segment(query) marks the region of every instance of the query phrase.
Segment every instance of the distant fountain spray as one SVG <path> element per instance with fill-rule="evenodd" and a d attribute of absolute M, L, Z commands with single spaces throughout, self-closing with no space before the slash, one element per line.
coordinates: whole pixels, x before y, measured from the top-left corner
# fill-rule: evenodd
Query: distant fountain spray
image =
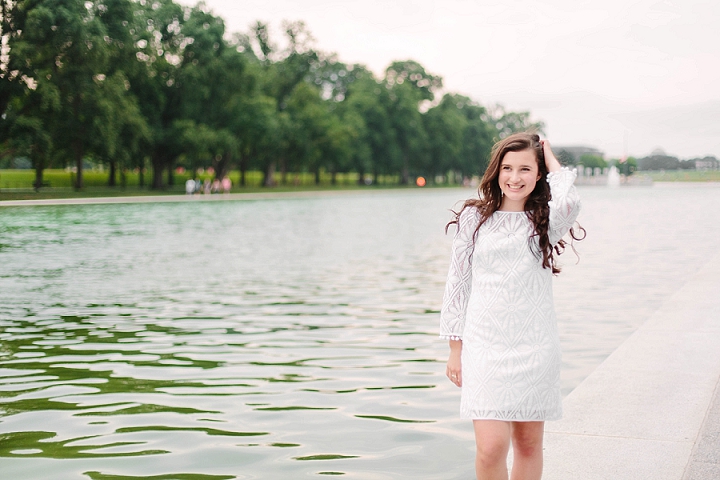
<path fill-rule="evenodd" d="M 610 187 L 616 187 L 620 186 L 620 176 L 617 168 L 614 164 L 610 169 L 608 173 L 607 184 Z"/>

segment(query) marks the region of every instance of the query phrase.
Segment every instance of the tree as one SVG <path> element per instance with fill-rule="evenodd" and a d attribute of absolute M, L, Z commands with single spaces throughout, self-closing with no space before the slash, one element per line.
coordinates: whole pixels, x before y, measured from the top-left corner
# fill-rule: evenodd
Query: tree
<path fill-rule="evenodd" d="M 137 99 L 140 110 L 150 129 L 148 148 L 153 172 L 151 188 L 160 189 L 164 187 L 163 172 L 172 170 L 172 162 L 179 154 L 173 135 L 174 131 L 173 122 L 178 119 L 181 99 L 177 83 L 178 72 L 185 48 L 194 40 L 184 35 L 182 31 L 185 15 L 184 9 L 170 0 L 155 0 L 151 3 L 134 3 L 133 19 L 127 25 L 135 51 L 136 63 L 126 71 L 130 85 L 130 90 Z"/>
<path fill-rule="evenodd" d="M 417 62 L 412 60 L 393 62 L 386 70 L 385 83 L 391 88 L 408 82 L 418 94 L 420 99 L 426 101 L 432 101 L 436 91 L 442 88 L 442 77 L 430 74 Z"/>
<path fill-rule="evenodd" d="M 75 188 L 83 188 L 83 158 L 88 148 L 90 139 L 99 136 L 94 120 L 101 97 L 98 91 L 97 79 L 107 68 L 109 35 L 97 13 L 100 3 L 77 0 L 41 0 L 33 2 L 27 1 L 16 4 L 17 8 L 7 10 L 8 3 L 3 5 L 3 14 L 9 13 L 8 34 L 8 48 L 11 52 L 8 63 L 8 70 L 23 80 L 27 88 L 40 90 L 45 98 L 53 98 L 56 109 L 44 111 L 44 116 L 52 116 L 51 120 L 44 121 L 43 129 L 52 128 L 55 146 L 70 153 L 75 160 L 76 170 Z M 5 81 L 4 90 L 12 90 L 17 95 L 17 85 Z"/>
<path fill-rule="evenodd" d="M 96 102 L 96 111 L 93 121 L 93 129 L 100 134 L 92 138 L 88 144 L 89 149 L 100 159 L 109 164 L 110 170 L 108 186 L 116 186 L 116 174 L 118 167 L 122 169 L 131 165 L 133 157 L 141 154 L 140 147 L 147 144 L 150 138 L 150 131 L 138 105 L 136 98 L 128 92 L 129 84 L 124 74 L 120 70 L 110 77 L 98 82 L 98 98 Z"/>
<path fill-rule="evenodd" d="M 260 167 L 270 164 L 271 160 L 279 151 L 280 123 L 281 119 L 278 115 L 275 99 L 265 95 L 257 90 L 256 94 L 240 95 L 233 96 L 229 102 L 229 111 L 234 112 L 228 127 L 238 141 L 240 177 L 240 185 L 246 186 L 246 172 L 251 165 Z"/>
<path fill-rule="evenodd" d="M 246 170 L 253 168 L 263 171 L 265 185 L 274 185 L 276 169 L 285 184 L 288 172 L 313 171 L 318 183 L 322 170 L 330 172 L 333 183 L 341 171 L 357 171 L 360 183 L 371 173 L 377 182 L 380 175 L 399 175 L 400 183 L 409 184 L 411 175 L 458 177 L 479 174 L 485 167 L 493 140 L 516 131 L 542 128 L 542 123 L 530 121 L 529 112 L 509 112 L 499 105 L 488 109 L 460 94 L 447 94 L 435 105 L 435 94 L 442 86 L 442 78 L 429 73 L 413 60 L 392 62 L 380 81 L 364 66 L 344 64 L 336 55 L 317 51 L 310 33 L 302 22 L 285 22 L 282 46 L 273 43 L 267 24 L 257 23 L 250 32 L 227 39 L 224 22 L 203 6 L 181 7 L 172 0 L 0 0 L 2 49 L 0 57 L 0 145 L 3 155 L 28 157 L 36 171 L 35 187 L 43 185 L 42 172 L 52 160 L 59 164 L 75 163 L 77 173 L 75 187 L 83 187 L 83 161 L 101 162 L 109 166 L 109 185 L 117 185 L 116 175 L 136 166 L 142 171 L 149 158 L 153 168 L 153 189 L 171 185 L 176 164 L 192 169 L 212 166 L 221 178 L 236 164 L 241 170 L 240 184 L 246 184 Z"/>
<path fill-rule="evenodd" d="M 318 60 L 311 71 L 310 76 L 312 83 L 318 87 L 320 95 L 327 107 L 329 115 L 327 126 L 328 131 L 322 144 L 323 158 L 322 162 L 324 167 L 331 172 L 331 183 L 335 185 L 338 171 L 358 171 L 359 183 L 363 183 L 364 172 L 369 168 L 371 161 L 369 147 L 360 141 L 366 134 L 366 125 L 363 118 L 350 102 L 346 101 L 350 89 L 357 81 L 367 77 L 372 78 L 372 73 L 360 65 L 348 65 L 338 60 L 335 54 L 329 55 L 318 53 Z"/>
<path fill-rule="evenodd" d="M 116 186 L 117 171 L 120 170 L 123 178 L 125 169 L 137 166 L 141 167 L 142 148 L 147 146 L 151 138 L 151 131 L 141 110 L 136 97 L 132 91 L 129 77 L 143 71 L 138 58 L 130 20 L 135 18 L 136 4 L 130 0 L 104 0 L 97 6 L 96 14 L 103 24 L 107 33 L 105 40 L 107 44 L 109 57 L 107 71 L 95 77 L 99 85 L 100 100 L 98 106 L 98 114 L 95 118 L 98 130 L 102 131 L 102 135 L 98 137 L 96 144 L 91 147 L 92 151 L 109 165 L 108 186 Z"/>
<path fill-rule="evenodd" d="M 680 162 L 678 158 L 673 156 L 668 155 L 663 151 L 658 149 L 649 156 L 638 159 L 638 170 L 659 170 L 663 169 L 668 170 L 675 170 L 679 168 Z"/>
<path fill-rule="evenodd" d="M 561 164 L 565 166 L 570 165 L 575 165 L 576 163 L 574 156 L 571 153 L 564 149 L 559 149 L 556 155 Z"/>
<path fill-rule="evenodd" d="M 452 94 L 446 94 L 438 105 L 428 110 L 424 116 L 425 128 L 428 134 L 429 152 L 429 162 L 425 170 L 432 177 L 442 174 L 446 174 L 451 170 L 459 169 L 463 162 L 463 143 L 465 139 L 465 132 L 468 127 L 468 121 L 458 106 L 458 100 Z"/>
<path fill-rule="evenodd" d="M 52 140 L 43 122 L 42 116 L 19 115 L 15 118 L 11 128 L 9 137 L 12 148 L 16 154 L 25 155 L 31 159 L 32 166 L 35 171 L 35 180 L 32 185 L 37 192 L 43 185 L 43 170 L 48 166 L 52 144 Z"/>
<path fill-rule="evenodd" d="M 29 71 L 24 59 L 22 38 L 26 15 L 21 7 L 23 5 L 15 0 L 0 0 L 0 36 L 2 51 L 0 58 L 0 122 L 4 130 L 8 128 L 7 114 L 11 101 L 15 98 L 22 95 L 24 91 L 28 89 L 28 79 L 26 75 Z M 6 139 L 7 131 L 0 131 Z"/>
<path fill-rule="evenodd" d="M 180 97 L 179 117 L 185 120 L 198 122 L 205 130 L 200 143 L 208 142 L 211 137 L 212 155 L 209 160 L 213 167 L 218 178 L 224 177 L 229 171 L 238 152 L 240 140 L 232 127 L 234 116 L 240 113 L 231 107 L 238 105 L 233 98 L 246 96 L 250 94 L 254 80 L 247 75 L 248 59 L 224 39 L 225 27 L 221 18 L 214 16 L 199 6 L 191 10 L 183 27 L 183 33 L 194 40 L 185 49 L 177 80 Z"/>
<path fill-rule="evenodd" d="M 521 132 L 530 132 L 543 133 L 544 125 L 543 121 L 532 122 L 530 119 L 530 112 L 514 112 L 508 111 L 501 105 L 497 104 L 489 108 L 486 121 L 494 125 L 499 139 L 504 138 L 511 134 Z"/>
<path fill-rule="evenodd" d="M 586 168 L 592 168 L 594 173 L 594 168 L 606 168 L 608 165 L 606 161 L 602 157 L 590 154 L 583 154 L 578 161 L 578 165 L 581 165 Z"/>
<path fill-rule="evenodd" d="M 483 175 L 489 163 L 491 151 L 496 133 L 496 129 L 494 125 L 486 121 L 487 115 L 487 110 L 479 104 L 464 96 L 458 95 L 454 97 L 460 110 L 467 119 L 467 125 L 464 135 L 461 163 L 455 167 L 463 177 L 470 177 L 476 175 Z"/>
<path fill-rule="evenodd" d="M 267 24 L 258 22 L 249 35 L 239 38 L 240 47 L 257 61 L 262 71 L 261 89 L 264 95 L 274 99 L 277 119 L 275 134 L 276 155 L 257 155 L 256 160 L 262 162 L 259 166 L 263 172 L 263 185 L 270 186 L 275 184 L 275 171 L 279 164 L 282 177 L 285 178 L 288 169 L 299 168 L 299 162 L 309 162 L 306 166 L 312 169 L 317 168 L 317 156 L 309 149 L 305 135 L 317 136 L 317 132 L 312 133 L 299 131 L 298 122 L 309 122 L 311 117 L 318 112 L 314 101 L 308 101 L 310 93 L 305 84 L 311 83 L 312 72 L 318 70 L 318 55 L 313 46 L 314 41 L 303 22 L 287 22 L 283 25 L 288 46 L 282 51 L 270 40 Z M 302 120 L 298 120 L 299 108 L 301 104 L 313 108 L 315 113 L 308 113 Z M 293 95 L 295 104 L 294 112 L 287 112 Z M 266 126 L 271 124 L 263 120 Z M 314 129 L 315 122 L 310 122 Z"/>
<path fill-rule="evenodd" d="M 372 173 L 374 182 L 378 183 L 378 178 L 381 173 L 391 173 L 391 166 L 400 163 L 400 154 L 394 129 L 392 127 L 389 110 L 390 102 L 390 90 L 382 83 L 377 81 L 372 72 L 361 66 L 357 65 L 352 67 L 355 80 L 348 86 L 343 100 L 339 105 L 340 114 L 342 118 L 353 126 L 356 133 L 354 143 L 351 148 L 350 167 L 358 172 L 358 181 L 363 183 L 366 173 Z"/>
<path fill-rule="evenodd" d="M 203 167 L 210 165 L 216 153 L 218 140 L 215 131 L 203 124 L 198 124 L 192 120 L 184 119 L 173 122 L 174 136 L 181 152 L 182 162 L 187 169 L 191 171 L 194 178 L 197 174 L 197 170 Z"/>
<path fill-rule="evenodd" d="M 427 145 L 428 141 L 421 114 L 418 108 L 419 103 L 422 99 L 411 85 L 407 83 L 401 83 L 394 86 L 390 92 L 390 102 L 388 109 L 391 126 L 394 131 L 397 148 L 400 153 L 399 157 L 400 163 L 389 166 L 392 170 L 400 172 L 400 183 L 404 185 L 409 183 L 410 172 L 420 170 L 425 162 L 424 157 L 427 153 Z"/>
<path fill-rule="evenodd" d="M 22 61 L 23 41 L 18 35 L 9 35 L 5 38 L 8 50 L 7 54 L 8 62 L 3 66 L 4 74 L 0 82 L 4 93 L 10 94 L 3 102 L 3 110 L 0 122 L 0 132 L 5 140 L 6 153 L 12 156 L 28 156 L 35 173 L 34 187 L 37 192 L 43 185 L 43 170 L 49 166 L 53 143 L 51 132 L 53 115 L 60 109 L 58 90 L 43 78 L 38 82 L 26 75 L 34 73 L 27 63 Z M 15 66 L 25 69 L 23 84 L 13 82 L 7 77 L 12 75 L 6 70 Z"/>
<path fill-rule="evenodd" d="M 293 162 L 288 165 L 297 172 L 303 165 L 315 174 L 315 182 L 320 183 L 320 170 L 326 157 L 325 155 L 329 139 L 326 138 L 329 132 L 331 120 L 326 104 L 321 98 L 318 89 L 308 83 L 304 82 L 297 85 L 292 94 L 288 99 L 286 111 L 287 115 L 286 148 L 285 162 Z"/>
<path fill-rule="evenodd" d="M 441 77 L 427 73 L 421 65 L 414 61 L 393 62 L 387 69 L 384 83 L 390 91 L 390 103 L 388 109 L 392 127 L 394 129 L 401 162 L 399 166 L 401 184 L 408 184 L 411 170 L 415 171 L 421 169 L 425 160 L 427 141 L 427 136 L 419 108 L 421 103 L 433 101 L 436 90 L 442 87 L 442 81 Z"/>
<path fill-rule="evenodd" d="M 624 159 L 614 160 L 610 163 L 618 168 L 619 173 L 628 176 L 633 174 L 637 169 L 637 160 L 633 157 L 628 157 Z"/>

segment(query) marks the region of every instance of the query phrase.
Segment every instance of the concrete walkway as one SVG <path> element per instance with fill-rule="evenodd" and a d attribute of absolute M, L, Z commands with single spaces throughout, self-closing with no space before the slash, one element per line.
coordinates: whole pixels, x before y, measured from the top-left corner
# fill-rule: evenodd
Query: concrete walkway
<path fill-rule="evenodd" d="M 544 480 L 623 480 L 651 479 L 656 480 L 719 480 L 720 473 L 720 255 L 715 255 L 702 269 L 663 304 L 661 308 L 569 395 L 564 402 L 564 420 L 546 423 Z"/>
<path fill-rule="evenodd" d="M 720 479 L 720 380 L 716 388 L 715 393 L 702 429 L 699 434 L 691 457 L 682 480 L 716 480 Z"/>

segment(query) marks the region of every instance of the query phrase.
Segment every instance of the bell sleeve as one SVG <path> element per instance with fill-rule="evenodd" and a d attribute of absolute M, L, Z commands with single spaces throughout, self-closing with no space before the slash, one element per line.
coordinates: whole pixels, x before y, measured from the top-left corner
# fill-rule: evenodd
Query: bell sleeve
<path fill-rule="evenodd" d="M 579 213 L 581 205 L 579 196 L 574 184 L 576 173 L 565 167 L 560 170 L 555 172 L 549 172 L 547 176 L 547 180 L 550 186 L 552 200 L 549 203 L 549 229 L 548 234 L 551 245 L 556 245 L 569 230 L 573 225 Z"/>
<path fill-rule="evenodd" d="M 472 272 L 471 257 L 473 249 L 473 237 L 478 220 L 477 215 L 477 209 L 469 206 L 462 211 L 458 220 L 458 228 L 453 240 L 451 260 L 443 300 L 440 323 L 440 339 L 462 340 L 467 306 L 471 291 Z"/>

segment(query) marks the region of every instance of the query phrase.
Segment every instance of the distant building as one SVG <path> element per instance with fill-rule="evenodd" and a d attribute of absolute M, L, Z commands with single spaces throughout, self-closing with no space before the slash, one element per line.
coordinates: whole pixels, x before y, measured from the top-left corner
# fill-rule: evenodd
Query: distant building
<path fill-rule="evenodd" d="M 703 158 L 694 159 L 695 168 L 698 170 L 716 170 L 720 167 L 720 163 L 716 157 L 712 156 L 707 156 Z"/>

